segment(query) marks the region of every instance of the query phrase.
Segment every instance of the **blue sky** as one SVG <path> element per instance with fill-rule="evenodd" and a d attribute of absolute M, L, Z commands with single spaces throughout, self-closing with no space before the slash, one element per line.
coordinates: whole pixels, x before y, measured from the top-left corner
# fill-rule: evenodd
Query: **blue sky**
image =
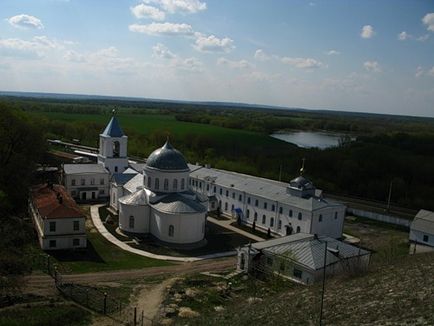
<path fill-rule="evenodd" d="M 134 1 L 106 0 L 1 0 L 0 8 L 0 91 L 28 91 L 130 96 L 169 99 L 239 102 L 296 107 L 428 116 L 434 116 L 434 2 L 430 0 L 366 0 L 362 1 L 334 0 L 315 1 L 293 0 L 231 0 L 138 0 Z"/>

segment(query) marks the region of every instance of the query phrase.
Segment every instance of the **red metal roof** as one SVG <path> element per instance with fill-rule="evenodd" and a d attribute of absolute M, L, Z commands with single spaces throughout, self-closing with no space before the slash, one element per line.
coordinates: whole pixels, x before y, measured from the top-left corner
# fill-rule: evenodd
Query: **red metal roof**
<path fill-rule="evenodd" d="M 84 217 L 83 212 L 79 208 L 73 199 L 67 192 L 63 186 L 59 185 L 54 185 L 50 186 L 46 184 L 34 186 L 31 191 L 31 196 L 35 209 L 38 210 L 42 218 L 52 219 L 65 218 L 77 218 Z"/>

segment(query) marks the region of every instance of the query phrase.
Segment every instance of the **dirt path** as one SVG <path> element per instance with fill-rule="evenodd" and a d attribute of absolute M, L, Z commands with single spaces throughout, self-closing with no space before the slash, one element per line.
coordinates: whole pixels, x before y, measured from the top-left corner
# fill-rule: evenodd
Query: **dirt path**
<path fill-rule="evenodd" d="M 235 267 L 235 257 L 229 257 L 231 258 L 226 258 L 189 263 L 185 263 L 171 266 L 157 267 L 152 267 L 143 269 L 131 270 L 125 270 L 105 272 L 63 275 L 62 278 L 63 282 L 71 282 L 85 284 L 90 284 L 98 282 L 104 282 L 120 280 L 134 279 L 142 277 L 172 274 L 177 275 L 175 276 L 186 274 L 207 271 L 215 271 L 233 268 Z M 54 288 L 54 283 L 51 277 L 45 274 L 33 274 L 25 278 L 27 284 L 27 288 L 41 289 L 46 289 L 50 287 Z"/>
<path fill-rule="evenodd" d="M 163 301 L 166 293 L 167 287 L 174 283 L 177 278 L 171 278 L 166 280 L 159 284 L 145 285 L 140 287 L 139 293 L 132 299 L 130 306 L 132 308 L 137 307 L 137 312 L 140 319 L 143 310 L 144 321 L 144 325 L 152 325 L 152 321 L 158 312 L 161 304 Z"/>

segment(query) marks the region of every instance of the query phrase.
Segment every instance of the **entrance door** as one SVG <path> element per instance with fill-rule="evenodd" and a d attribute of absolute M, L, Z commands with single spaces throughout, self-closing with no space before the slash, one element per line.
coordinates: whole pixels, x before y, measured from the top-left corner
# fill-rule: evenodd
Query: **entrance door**
<path fill-rule="evenodd" d="M 291 235 L 293 230 L 292 227 L 293 226 L 287 225 L 286 228 L 286 235 Z"/>
<path fill-rule="evenodd" d="M 95 199 L 96 197 L 95 192 L 92 192 L 92 199 Z"/>
<path fill-rule="evenodd" d="M 82 192 L 81 194 L 81 198 L 82 200 L 86 200 L 87 198 L 86 194 L 87 196 L 87 193 L 86 192 Z"/>

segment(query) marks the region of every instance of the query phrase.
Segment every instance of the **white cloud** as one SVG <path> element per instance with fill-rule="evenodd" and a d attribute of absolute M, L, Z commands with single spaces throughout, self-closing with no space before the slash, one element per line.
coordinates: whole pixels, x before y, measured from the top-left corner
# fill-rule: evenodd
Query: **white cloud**
<path fill-rule="evenodd" d="M 254 57 L 256 60 L 262 61 L 266 61 L 270 59 L 270 55 L 268 55 L 265 51 L 261 49 L 257 49 L 255 52 Z"/>
<path fill-rule="evenodd" d="M 81 63 L 86 61 L 86 60 L 85 56 L 75 51 L 70 50 L 66 52 L 64 56 L 64 59 L 71 62 Z"/>
<path fill-rule="evenodd" d="M 193 57 L 182 60 L 176 60 L 174 66 L 181 69 L 195 72 L 199 72 L 203 70 L 203 65 L 201 61 Z"/>
<path fill-rule="evenodd" d="M 200 33 L 196 33 L 196 39 L 194 47 L 199 51 L 204 52 L 229 52 L 235 48 L 233 40 L 227 37 L 220 39 L 213 35 L 206 36 Z"/>
<path fill-rule="evenodd" d="M 9 18 L 8 21 L 11 25 L 17 28 L 26 28 L 39 29 L 43 29 L 44 27 L 40 19 L 37 18 L 33 16 L 25 14 L 21 14 Z"/>
<path fill-rule="evenodd" d="M 365 25 L 364 27 L 363 25 L 360 35 L 362 38 L 367 39 L 372 38 L 375 34 L 374 28 L 370 25 Z"/>
<path fill-rule="evenodd" d="M 382 70 L 378 62 L 376 61 L 367 61 L 363 63 L 365 69 L 370 72 L 374 72 L 378 73 L 382 71 Z"/>
<path fill-rule="evenodd" d="M 319 68 L 325 65 L 323 63 L 312 58 L 298 58 L 286 57 L 282 57 L 281 60 L 282 63 L 286 64 L 302 69 L 310 69 Z"/>
<path fill-rule="evenodd" d="M 47 36 L 35 36 L 29 41 L 15 38 L 5 39 L 0 39 L 0 49 L 1 53 L 5 56 L 13 56 L 15 55 L 21 57 L 43 57 L 48 51 L 53 50 L 61 50 L 65 48 L 66 41 L 63 42 L 48 38 Z"/>
<path fill-rule="evenodd" d="M 166 46 L 160 43 L 159 43 L 152 47 L 153 55 L 153 57 L 158 58 L 168 59 L 172 59 L 176 57 L 176 55 L 171 52 Z"/>
<path fill-rule="evenodd" d="M 338 51 L 333 49 L 326 52 L 326 54 L 330 56 L 334 55 L 338 55 L 341 53 Z"/>
<path fill-rule="evenodd" d="M 217 64 L 220 65 L 228 66 L 228 67 L 236 69 L 247 69 L 252 67 L 252 66 L 248 61 L 243 59 L 238 61 L 233 61 L 222 57 L 217 60 Z"/>
<path fill-rule="evenodd" d="M 434 13 L 427 13 L 422 19 L 423 24 L 426 25 L 427 29 L 430 31 L 434 32 Z"/>
<path fill-rule="evenodd" d="M 404 31 L 402 31 L 402 32 L 398 34 L 398 40 L 403 41 L 408 39 L 413 37 L 412 36 L 406 32 Z"/>
<path fill-rule="evenodd" d="M 142 3 L 130 8 L 132 13 L 135 17 L 139 19 L 142 18 L 149 18 L 155 20 L 161 21 L 165 19 L 165 12 L 155 7 L 146 5 Z"/>
<path fill-rule="evenodd" d="M 198 0 L 144 0 L 145 3 L 151 3 L 159 5 L 162 9 L 170 13 L 182 12 L 185 13 L 196 13 L 207 9 L 207 4 Z"/>
<path fill-rule="evenodd" d="M 143 33 L 150 35 L 192 35 L 193 31 L 192 26 L 184 23 L 180 24 L 175 23 L 171 23 L 165 22 L 167 23 L 153 23 L 145 25 L 137 24 L 133 24 L 129 26 L 129 31 Z"/>
<path fill-rule="evenodd" d="M 434 65 L 428 72 L 427 74 L 430 76 L 434 77 Z"/>
<path fill-rule="evenodd" d="M 429 39 L 430 35 L 428 34 L 424 34 L 426 35 L 423 35 L 417 38 L 416 40 L 422 42 L 424 42 Z"/>
<path fill-rule="evenodd" d="M 417 78 L 421 77 L 424 73 L 424 71 L 422 67 L 420 66 L 418 66 L 416 70 L 415 77 Z"/>

